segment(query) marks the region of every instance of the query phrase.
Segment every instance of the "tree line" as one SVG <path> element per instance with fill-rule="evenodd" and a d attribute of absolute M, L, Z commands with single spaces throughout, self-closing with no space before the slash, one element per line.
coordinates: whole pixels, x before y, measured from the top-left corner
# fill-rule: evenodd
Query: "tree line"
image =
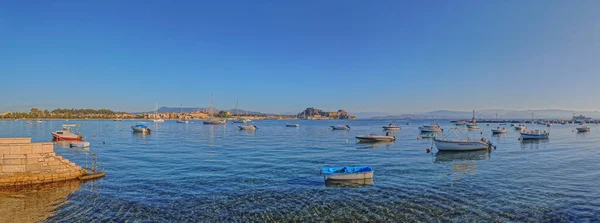
<path fill-rule="evenodd" d="M 30 112 L 13 112 L 7 113 L 1 116 L 1 118 L 6 119 L 34 119 L 41 118 L 58 119 L 91 118 L 118 118 L 128 113 L 122 112 L 118 112 L 107 109 L 56 109 L 51 111 L 47 110 L 42 110 L 35 108 L 31 108 Z"/>

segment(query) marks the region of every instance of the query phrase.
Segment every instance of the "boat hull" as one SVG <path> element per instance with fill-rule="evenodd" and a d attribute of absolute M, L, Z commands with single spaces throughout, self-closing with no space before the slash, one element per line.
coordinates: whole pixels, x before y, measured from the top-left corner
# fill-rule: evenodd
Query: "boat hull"
<path fill-rule="evenodd" d="M 349 130 L 350 128 L 346 126 L 331 126 L 332 130 Z"/>
<path fill-rule="evenodd" d="M 54 139 L 57 140 L 80 140 L 84 137 L 83 136 L 79 135 L 60 135 L 55 133 L 51 133 Z"/>
<path fill-rule="evenodd" d="M 576 128 L 578 132 L 590 132 L 591 129 L 589 128 Z"/>
<path fill-rule="evenodd" d="M 440 140 L 434 140 L 436 147 L 439 151 L 467 151 L 480 150 L 489 149 L 490 145 L 488 143 L 481 141 L 460 141 Z"/>
<path fill-rule="evenodd" d="M 299 124 L 286 124 L 286 127 L 299 127 Z"/>
<path fill-rule="evenodd" d="M 256 130 L 256 127 L 252 126 L 239 126 L 237 127 L 241 130 Z"/>
<path fill-rule="evenodd" d="M 383 126 L 383 129 L 388 130 L 399 130 L 402 129 L 398 126 Z"/>
<path fill-rule="evenodd" d="M 218 120 L 206 120 L 208 121 L 204 121 L 203 124 L 208 125 L 222 125 L 226 124 L 226 121 L 222 120 L 224 121 Z"/>
<path fill-rule="evenodd" d="M 548 139 L 549 137 L 549 133 L 543 134 L 533 134 L 521 133 L 521 138 L 522 140 L 535 139 Z"/>
<path fill-rule="evenodd" d="M 180 123 L 187 123 L 190 121 L 184 120 L 178 120 L 175 122 Z"/>
<path fill-rule="evenodd" d="M 440 129 L 433 129 L 429 128 L 419 127 L 419 130 L 422 132 L 442 132 L 442 130 Z"/>
<path fill-rule="evenodd" d="M 143 133 L 149 133 L 152 131 L 148 128 L 143 128 L 136 126 L 131 126 L 131 127 L 134 132 Z"/>
<path fill-rule="evenodd" d="M 390 142 L 395 141 L 395 137 L 393 136 L 356 136 L 358 137 L 354 137 L 361 142 Z"/>
<path fill-rule="evenodd" d="M 353 180 L 368 179 L 373 178 L 373 173 L 375 172 L 371 171 L 373 172 L 356 173 L 342 174 L 332 174 L 326 175 L 324 176 L 325 180 Z"/>
<path fill-rule="evenodd" d="M 500 130 L 492 129 L 491 132 L 492 130 L 492 134 L 503 134 L 508 132 L 505 130 Z"/>
<path fill-rule="evenodd" d="M 70 147 L 81 148 L 85 148 L 90 146 L 90 142 L 71 142 L 70 145 Z"/>

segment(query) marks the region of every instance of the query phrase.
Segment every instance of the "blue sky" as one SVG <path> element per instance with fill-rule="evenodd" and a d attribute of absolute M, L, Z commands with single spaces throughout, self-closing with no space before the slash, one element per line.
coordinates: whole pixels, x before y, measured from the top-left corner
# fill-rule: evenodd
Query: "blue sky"
<path fill-rule="evenodd" d="M 0 2 L 0 111 L 27 110 L 32 107 L 43 108 L 105 108 L 130 111 L 151 111 L 157 101 L 162 106 L 207 106 L 214 91 L 216 108 L 233 108 L 238 97 L 242 109 L 270 112 L 295 112 L 311 106 L 331 110 L 343 108 L 356 112 L 377 111 L 392 113 L 408 113 L 441 109 L 464 110 L 489 108 L 528 109 L 557 108 L 600 111 L 600 1 L 346 1 L 309 1 L 18 1 Z"/>

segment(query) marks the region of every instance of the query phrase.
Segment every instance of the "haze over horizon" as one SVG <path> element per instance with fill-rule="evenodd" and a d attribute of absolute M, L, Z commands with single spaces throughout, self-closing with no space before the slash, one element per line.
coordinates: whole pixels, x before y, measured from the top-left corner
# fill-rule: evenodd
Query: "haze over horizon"
<path fill-rule="evenodd" d="M 58 2 L 41 1 L 25 2 L 0 2 L 0 95 L 0 111 L 27 111 L 33 107 L 43 109 L 66 108 L 105 108 L 122 111 L 151 111 L 157 102 L 162 106 L 207 107 L 213 91 L 215 108 L 234 108 L 239 97 L 240 109 L 273 113 L 298 112 L 309 106 L 325 110 L 347 109 L 352 112 L 383 112 L 391 114 L 417 113 L 438 110 L 466 111 L 495 108 L 522 110 L 546 108 L 585 111 L 600 111 L 598 103 L 600 72 L 600 1 L 543 1 L 500 1 L 494 2 L 472 1 L 450 2 L 417 1 L 413 2 L 391 1 L 365 2 L 361 1 L 237 2 L 209 2 L 185 1 L 170 3 L 146 1 Z"/>

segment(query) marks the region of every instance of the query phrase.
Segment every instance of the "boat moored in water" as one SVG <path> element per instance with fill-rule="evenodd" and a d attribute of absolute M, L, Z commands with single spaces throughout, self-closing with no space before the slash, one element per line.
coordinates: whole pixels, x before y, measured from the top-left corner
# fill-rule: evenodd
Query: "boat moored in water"
<path fill-rule="evenodd" d="M 81 141 L 77 142 L 70 142 L 70 147 L 75 148 L 85 148 L 90 146 L 90 142 L 84 141 Z"/>
<path fill-rule="evenodd" d="M 299 127 L 299 124 L 286 124 L 286 127 Z"/>
<path fill-rule="evenodd" d="M 425 125 L 421 127 L 419 127 L 419 130 L 422 132 L 440 132 L 444 131 L 438 126 L 440 125 L 435 124 L 431 124 L 433 125 Z"/>
<path fill-rule="evenodd" d="M 259 129 L 254 125 L 249 124 L 245 126 L 239 126 L 237 127 L 241 130 L 254 130 Z"/>
<path fill-rule="evenodd" d="M 577 132 L 590 132 L 591 130 L 592 129 L 588 126 L 586 125 L 582 125 L 576 128 Z"/>
<path fill-rule="evenodd" d="M 493 135 L 494 134 L 502 134 L 507 133 L 507 132 L 506 128 L 502 127 L 503 128 L 498 127 L 495 129 L 491 129 Z"/>
<path fill-rule="evenodd" d="M 143 123 L 137 123 L 139 124 L 132 125 L 131 128 L 132 128 L 134 132 L 143 133 L 151 133 L 151 129 Z"/>
<path fill-rule="evenodd" d="M 532 130 L 528 132 L 524 130 L 520 132 L 522 141 L 523 140 L 532 139 L 548 139 L 550 133 L 546 131 L 543 131 L 543 132 L 538 129 L 534 130 Z"/>
<path fill-rule="evenodd" d="M 368 179 L 373 177 L 374 170 L 369 166 L 350 166 L 346 167 L 332 167 L 322 168 L 321 173 L 324 177 L 326 181 L 329 180 L 351 180 Z"/>
<path fill-rule="evenodd" d="M 349 130 L 351 127 L 348 125 L 338 125 L 334 126 L 330 126 L 331 129 L 332 127 L 332 130 Z"/>
<path fill-rule="evenodd" d="M 388 130 L 400 130 L 400 126 L 396 125 L 394 125 L 390 123 L 389 125 L 385 126 L 383 126 L 383 129 Z"/>
<path fill-rule="evenodd" d="M 52 132 L 51 135 L 52 135 L 54 140 L 67 140 L 67 141 L 71 140 L 78 141 L 82 139 L 83 139 L 83 137 L 81 133 L 76 134 L 72 132 L 71 127 L 77 127 L 80 125 L 74 124 L 64 124 L 66 125 L 62 125 L 62 129 L 61 130 Z"/>
<path fill-rule="evenodd" d="M 397 137 L 389 135 L 382 135 L 370 134 L 368 135 L 359 136 L 355 137 L 355 138 L 361 142 L 388 142 L 395 141 Z"/>
<path fill-rule="evenodd" d="M 452 129 L 446 134 L 439 139 L 434 139 L 435 147 L 440 151 L 468 151 L 477 150 L 490 149 L 492 145 L 487 139 L 483 138 L 480 140 L 473 140 L 469 138 L 467 134 L 460 134 L 457 128 Z M 449 139 L 448 137 L 450 133 L 454 133 L 459 139 Z"/>

